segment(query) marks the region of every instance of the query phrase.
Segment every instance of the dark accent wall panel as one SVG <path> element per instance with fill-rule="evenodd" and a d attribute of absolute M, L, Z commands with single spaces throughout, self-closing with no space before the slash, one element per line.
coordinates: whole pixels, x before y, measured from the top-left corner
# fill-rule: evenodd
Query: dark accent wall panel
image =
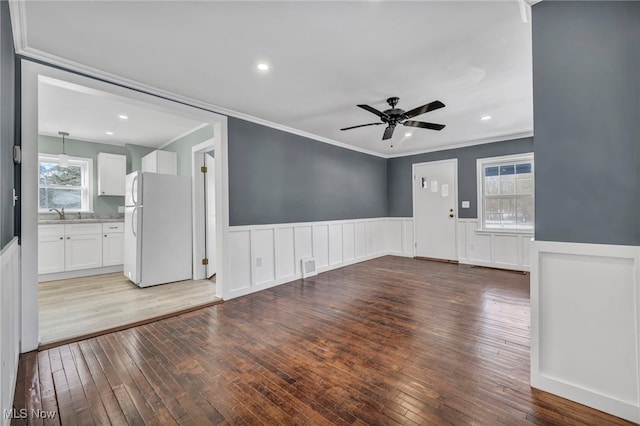
<path fill-rule="evenodd" d="M 640 245 L 640 2 L 545 2 L 533 6 L 533 69 L 536 178 L 536 214 L 535 235 L 537 240 L 631 245 Z"/>
<path fill-rule="evenodd" d="M 12 200 L 12 191 L 14 187 L 13 145 L 15 144 L 15 98 L 16 94 L 15 67 L 15 55 L 8 2 L 0 0 L 0 247 L 6 245 L 14 235 L 14 210 Z"/>
<path fill-rule="evenodd" d="M 229 213 L 231 226 L 351 219 L 374 217 L 385 217 L 387 213 L 387 163 L 385 159 L 353 151 L 235 118 L 228 117 L 229 168 Z"/>
<path fill-rule="evenodd" d="M 477 208 L 476 159 L 483 158 L 533 152 L 533 138 L 522 138 L 511 140 L 433 152 L 389 159 L 388 164 L 388 215 L 394 217 L 413 217 L 412 172 L 412 165 L 418 163 L 458 158 L 458 204 L 459 218 L 477 218 Z M 466 209 L 461 208 L 461 201 L 470 201 L 470 208 Z"/>

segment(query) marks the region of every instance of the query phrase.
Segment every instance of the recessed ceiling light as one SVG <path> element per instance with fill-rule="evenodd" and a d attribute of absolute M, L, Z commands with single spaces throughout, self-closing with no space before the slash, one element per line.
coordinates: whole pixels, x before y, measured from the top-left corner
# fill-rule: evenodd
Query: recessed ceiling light
<path fill-rule="evenodd" d="M 110 131 L 109 131 L 104 132 L 108 135 L 114 135 L 114 133 Z"/>
<path fill-rule="evenodd" d="M 406 134 L 405 132 L 405 137 L 409 137 L 413 134 L 412 133 L 408 132 Z"/>
<path fill-rule="evenodd" d="M 122 114 L 118 116 L 120 119 L 127 120 L 128 118 L 128 116 L 123 114 Z"/>
<path fill-rule="evenodd" d="M 480 118 L 482 119 L 480 120 L 485 121 L 492 119 L 492 116 L 486 115 L 488 116 L 484 116 Z"/>
<path fill-rule="evenodd" d="M 258 69 L 262 71 L 267 71 L 269 69 L 269 65 L 265 63 L 259 63 L 257 66 Z"/>

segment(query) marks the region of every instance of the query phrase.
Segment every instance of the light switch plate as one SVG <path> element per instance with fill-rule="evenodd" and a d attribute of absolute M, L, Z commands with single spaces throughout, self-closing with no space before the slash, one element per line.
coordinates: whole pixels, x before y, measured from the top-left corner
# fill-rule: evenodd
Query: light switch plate
<path fill-rule="evenodd" d="M 468 201 L 462 201 L 462 208 L 470 208 L 470 202 Z"/>

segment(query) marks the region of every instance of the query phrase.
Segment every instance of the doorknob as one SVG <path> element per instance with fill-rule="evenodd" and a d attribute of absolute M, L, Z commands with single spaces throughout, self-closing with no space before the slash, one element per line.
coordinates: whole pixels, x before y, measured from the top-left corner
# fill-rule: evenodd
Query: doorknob
<path fill-rule="evenodd" d="M 450 218 L 453 218 L 454 216 L 453 212 L 452 214 L 451 212 L 449 215 Z"/>

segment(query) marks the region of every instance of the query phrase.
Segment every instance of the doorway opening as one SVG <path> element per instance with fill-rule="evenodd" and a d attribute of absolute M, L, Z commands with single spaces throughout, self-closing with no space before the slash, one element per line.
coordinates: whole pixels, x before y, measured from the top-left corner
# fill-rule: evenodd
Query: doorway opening
<path fill-rule="evenodd" d="M 182 166 L 190 163 L 191 144 L 184 149 L 171 149 L 171 143 L 204 129 L 210 132 L 216 155 L 211 157 L 217 178 L 210 182 L 212 193 L 219 201 L 212 204 L 215 220 L 210 246 L 222 253 L 223 226 L 228 226 L 228 194 L 224 191 L 226 179 L 226 117 L 121 86 L 22 60 L 22 158 L 21 187 L 22 271 L 22 352 L 33 350 L 42 344 L 50 344 L 122 328 L 205 304 L 207 298 L 220 300 L 223 283 L 223 262 L 216 262 L 216 286 L 208 285 L 206 297 L 201 292 L 188 290 L 189 286 L 197 285 L 196 271 L 192 270 L 188 280 L 142 288 L 127 280 L 122 273 L 122 258 L 118 259 L 122 239 L 119 234 L 124 226 L 124 193 L 103 194 L 100 183 L 99 153 L 113 161 L 117 156 L 126 157 L 126 173 L 141 169 L 141 159 L 151 150 L 173 151 L 177 156 L 176 174 L 191 177 L 191 172 Z M 61 154 L 68 154 L 70 166 L 79 157 L 89 160 L 79 164 L 78 173 L 83 166 L 85 175 L 75 177 L 78 182 L 84 184 L 93 179 L 85 188 L 57 188 L 52 184 L 43 192 L 41 176 L 40 141 L 47 123 L 41 122 L 43 109 L 47 107 L 45 93 L 52 88 L 59 94 L 66 89 L 71 103 L 76 96 L 87 96 L 83 108 L 75 113 L 78 123 L 88 123 L 89 102 L 120 102 L 137 114 L 120 111 L 113 117 L 115 125 L 131 124 L 140 118 L 143 110 L 168 118 L 159 125 L 148 125 L 152 140 L 156 130 L 171 121 L 195 124 L 187 126 L 188 131 L 163 141 L 155 134 L 155 140 L 148 144 L 129 144 L 125 147 L 86 137 L 86 144 L 71 156 L 71 145 L 80 146 L 78 139 L 65 145 L 66 152 L 49 152 L 49 156 L 58 161 Z M 73 195 L 79 199 L 75 208 L 67 208 L 64 219 L 58 213 L 45 219 L 60 235 L 41 234 L 50 240 L 41 245 L 39 239 L 43 216 L 42 200 L 55 203 L 55 194 L 47 198 L 46 191 L 54 193 L 59 189 L 58 201 Z M 87 327 L 87 322 L 100 317 L 103 309 L 119 312 L 93 324 L 98 328 Z M 42 326 L 51 318 L 68 318 L 67 324 L 57 324 L 45 332 Z M 119 130 L 100 128 L 100 133 L 117 138 Z M 113 217 L 104 218 L 99 210 L 106 206 L 113 209 Z M 61 145 L 54 135 L 44 135 L 49 137 L 49 147 Z M 83 129 L 61 129 L 57 130 L 79 136 Z M 73 262 L 64 262 L 68 244 Z M 122 310 L 128 302 L 137 307 L 127 313 Z M 46 266 L 42 272 L 32 266 L 41 263 Z M 88 312 L 84 318 L 80 312 L 83 307 Z M 62 270 L 55 266 L 62 258 Z M 62 116 L 52 120 L 62 124 Z M 135 297 L 141 295 L 142 301 L 134 302 Z M 89 246 L 101 252 L 90 252 Z M 54 108 L 58 113 L 63 108 Z M 85 198 L 91 202 L 83 204 Z"/>
<path fill-rule="evenodd" d="M 208 279 L 217 283 L 217 265 L 220 254 L 217 249 L 216 243 L 217 239 L 216 228 L 216 184 L 215 139 L 210 139 L 192 147 L 192 173 L 193 227 L 194 279 Z"/>

